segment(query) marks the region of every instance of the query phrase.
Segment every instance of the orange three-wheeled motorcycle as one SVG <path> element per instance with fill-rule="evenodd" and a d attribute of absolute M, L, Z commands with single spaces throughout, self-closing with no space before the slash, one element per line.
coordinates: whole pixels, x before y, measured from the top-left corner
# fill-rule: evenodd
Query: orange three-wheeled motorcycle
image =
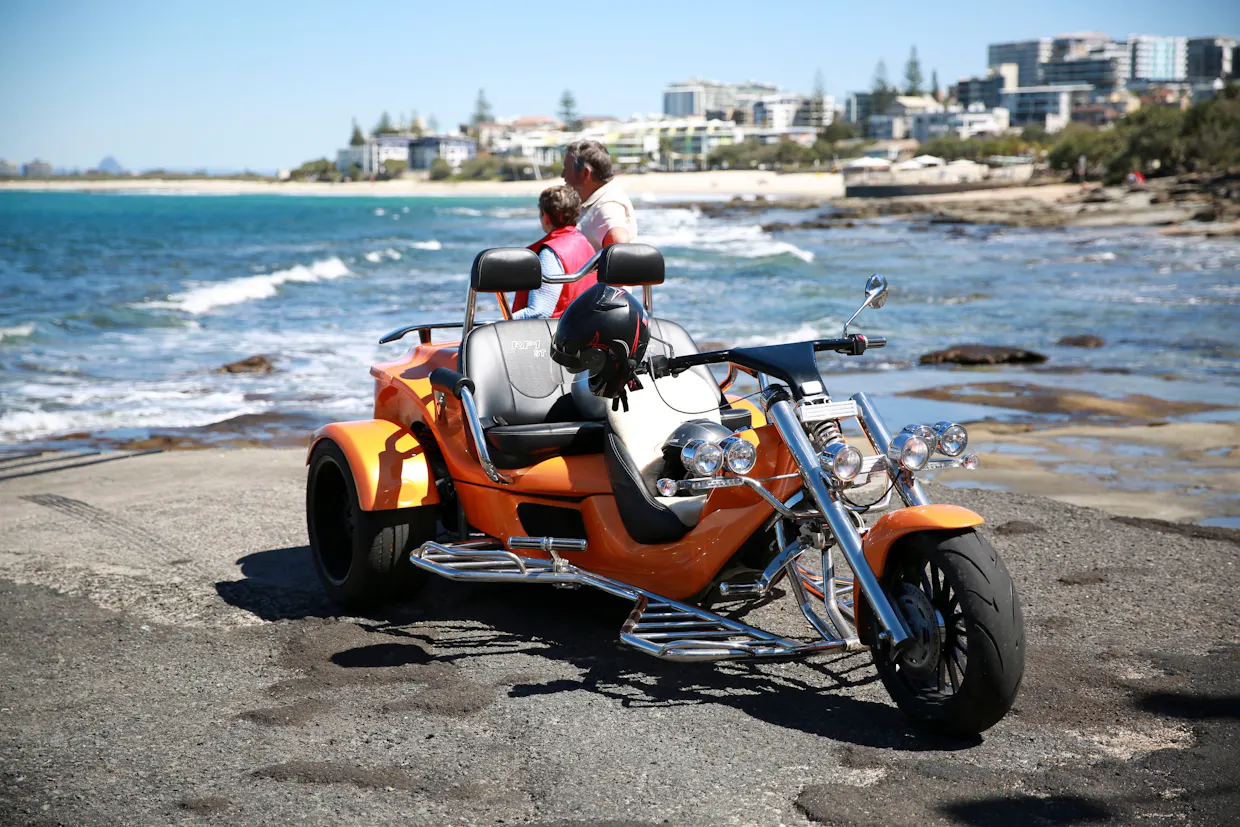
<path fill-rule="evenodd" d="M 1020 606 L 1007 568 L 977 529 L 983 518 L 965 508 L 930 503 L 916 475 L 927 468 L 976 467 L 963 426 L 946 422 L 890 432 L 865 394 L 834 401 L 816 367 L 816 352 L 858 355 L 887 341 L 844 331 L 840 338 L 702 352 L 682 327 L 650 316 L 652 287 L 664 281 L 664 258 L 649 245 L 627 244 L 606 248 L 578 273 L 546 278 L 567 283 L 595 271 L 599 284 L 580 296 L 559 320 L 512 320 L 504 293 L 538 288 L 544 282 L 536 255 L 525 249 L 486 250 L 475 259 L 463 323 L 414 325 L 386 335 L 385 343 L 417 331 L 420 342 L 399 359 L 374 365 L 374 419 L 330 424 L 315 433 L 308 457 L 307 512 L 310 543 L 318 574 L 331 598 L 355 608 L 414 593 L 431 573 L 451 579 L 589 586 L 634 602 L 621 642 L 659 658 L 686 661 L 789 659 L 870 647 L 879 674 L 898 706 L 918 722 L 945 733 L 976 734 L 997 722 L 1013 704 L 1024 670 L 1024 632 Z M 810 641 L 779 636 L 711 611 L 714 602 L 767 600 L 783 580 L 815 633 Z M 630 320 L 632 334 L 600 339 L 597 329 L 576 359 L 567 344 L 570 315 L 577 340 L 594 318 Z M 478 293 L 496 293 L 503 320 L 483 324 L 474 319 Z M 740 371 L 755 377 L 758 404 L 726 393 Z M 886 281 L 873 275 L 858 313 L 886 302 Z M 843 425 L 854 418 L 875 452 L 866 456 L 844 438 Z M 432 329 L 462 328 L 460 343 L 431 343 Z M 905 504 L 866 524 L 865 512 L 886 509 L 893 491 Z M 836 548 L 853 576 L 836 572 Z M 859 502 L 863 493 L 879 488 L 877 501 Z M 643 288 L 640 302 L 621 287 Z M 710 366 L 729 369 L 721 384 Z"/>

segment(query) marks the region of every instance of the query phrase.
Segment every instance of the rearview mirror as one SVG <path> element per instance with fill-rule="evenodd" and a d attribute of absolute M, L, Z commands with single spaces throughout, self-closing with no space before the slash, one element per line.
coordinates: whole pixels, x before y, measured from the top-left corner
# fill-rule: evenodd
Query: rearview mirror
<path fill-rule="evenodd" d="M 872 274 L 865 284 L 865 297 L 863 302 L 854 314 L 844 323 L 843 336 L 847 336 L 849 326 L 866 307 L 880 308 L 885 304 L 888 291 L 888 283 L 884 276 L 877 274 Z"/>
<path fill-rule="evenodd" d="M 887 281 L 884 276 L 877 274 L 873 274 L 868 279 L 865 286 L 865 299 L 867 304 L 875 309 L 879 309 L 883 307 L 887 299 L 888 285 Z"/>

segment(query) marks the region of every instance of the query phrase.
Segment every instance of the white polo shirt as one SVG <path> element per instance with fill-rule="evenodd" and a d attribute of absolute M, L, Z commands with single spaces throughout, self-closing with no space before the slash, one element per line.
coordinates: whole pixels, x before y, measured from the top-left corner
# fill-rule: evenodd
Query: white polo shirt
<path fill-rule="evenodd" d="M 616 228 L 626 228 L 632 241 L 636 241 L 638 233 L 633 204 L 614 178 L 594 192 L 583 204 L 583 211 L 577 225 L 578 230 L 583 234 L 596 251 L 602 248 L 603 240 L 609 231 Z"/>

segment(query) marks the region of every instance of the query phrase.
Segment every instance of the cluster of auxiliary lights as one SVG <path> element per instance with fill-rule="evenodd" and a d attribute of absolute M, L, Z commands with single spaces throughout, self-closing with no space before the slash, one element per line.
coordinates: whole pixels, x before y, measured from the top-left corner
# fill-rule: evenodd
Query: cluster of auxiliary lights
<path fill-rule="evenodd" d="M 756 462 L 756 448 L 752 443 L 734 434 L 717 443 L 697 438 L 688 440 L 681 451 L 680 460 L 685 470 L 698 478 L 712 478 L 726 470 L 742 476 L 752 470 Z M 680 482 L 669 479 L 661 479 L 655 484 L 661 496 L 673 496 L 681 489 Z M 697 485 L 696 488 L 724 487 L 728 484 L 722 482 L 718 485 Z"/>
<path fill-rule="evenodd" d="M 890 468 L 916 472 L 931 466 L 933 454 L 937 451 L 950 460 L 945 465 L 957 466 L 972 470 L 979 466 L 977 455 L 963 455 L 968 443 L 968 433 L 962 425 L 941 420 L 934 425 L 909 425 L 891 439 L 885 456 Z M 840 483 L 850 483 L 863 471 L 863 457 L 857 449 L 841 441 L 827 446 L 820 454 L 819 461 L 824 472 L 832 479 Z"/>

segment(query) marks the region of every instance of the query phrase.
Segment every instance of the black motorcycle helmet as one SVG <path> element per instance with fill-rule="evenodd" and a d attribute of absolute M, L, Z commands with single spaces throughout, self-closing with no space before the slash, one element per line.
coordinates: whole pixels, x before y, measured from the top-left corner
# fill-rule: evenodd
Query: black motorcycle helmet
<path fill-rule="evenodd" d="M 620 395 L 644 356 L 650 337 L 649 321 L 645 309 L 630 293 L 616 287 L 600 283 L 592 286 L 574 300 L 560 318 L 551 348 L 552 359 L 574 373 L 589 372 L 589 389 L 596 396 L 613 399 Z"/>

